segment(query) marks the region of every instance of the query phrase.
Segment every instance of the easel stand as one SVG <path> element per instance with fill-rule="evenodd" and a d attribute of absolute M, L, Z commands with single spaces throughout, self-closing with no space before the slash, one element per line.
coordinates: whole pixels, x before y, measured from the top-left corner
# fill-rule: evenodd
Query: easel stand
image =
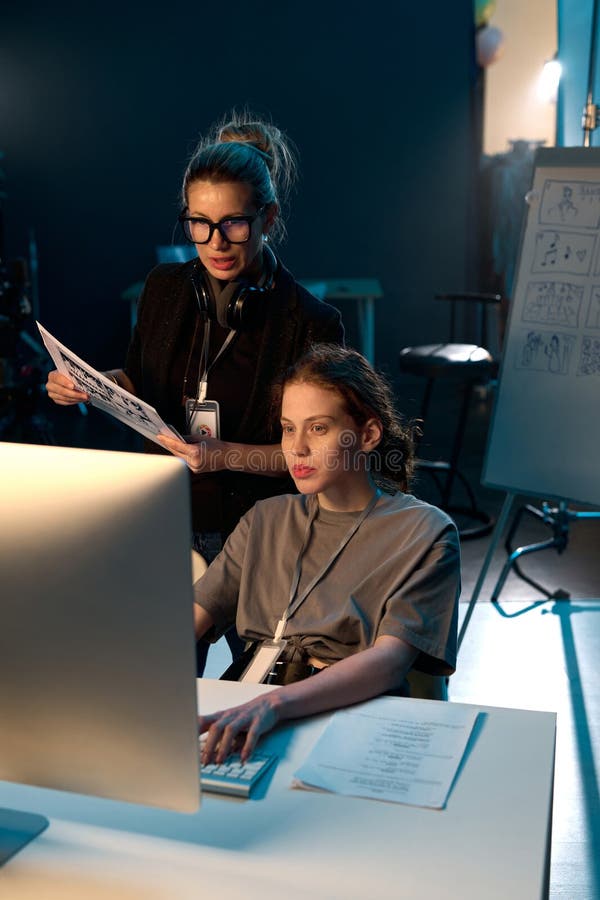
<path fill-rule="evenodd" d="M 514 569 L 517 575 L 549 598 L 560 600 L 569 599 L 570 595 L 561 589 L 551 592 L 523 572 L 517 563 L 521 557 L 534 552 L 554 548 L 561 554 L 567 548 L 570 522 L 577 519 L 600 518 L 600 511 L 575 511 L 568 508 L 567 501 L 562 500 L 554 507 L 544 501 L 540 510 L 528 504 L 518 508 L 506 538 L 505 547 L 509 555 L 497 580 L 491 596 L 491 602 L 496 603 L 510 570 Z M 506 524 L 515 498 L 515 494 L 507 493 L 491 539 L 489 547 L 463 621 L 458 638 L 458 648 L 460 648 L 476 603 L 489 570 L 490 565 Z M 544 541 L 512 549 L 513 540 L 525 512 L 539 519 L 552 529 L 552 537 Z"/>
<path fill-rule="evenodd" d="M 518 509 L 514 517 L 505 542 L 505 546 L 508 556 L 492 593 L 491 602 L 496 603 L 511 568 L 521 578 L 550 599 L 562 600 L 570 597 L 569 593 L 561 589 L 551 592 L 521 570 L 517 561 L 526 554 L 554 548 L 560 554 L 564 552 L 568 544 L 570 522 L 582 518 L 600 518 L 600 512 L 582 512 L 569 509 L 566 501 L 561 501 L 554 507 L 543 501 L 541 510 L 527 503 Z M 552 535 L 550 539 L 513 549 L 512 542 L 523 517 L 527 513 L 552 528 Z"/>

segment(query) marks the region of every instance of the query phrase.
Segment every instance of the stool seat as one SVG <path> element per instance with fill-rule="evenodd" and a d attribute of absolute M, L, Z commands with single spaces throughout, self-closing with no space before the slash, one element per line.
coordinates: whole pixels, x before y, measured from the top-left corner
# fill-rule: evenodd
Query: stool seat
<path fill-rule="evenodd" d="M 448 378 L 456 377 L 462 380 L 476 380 L 489 377 L 495 365 L 493 358 L 485 348 L 474 344 L 450 343 L 421 345 L 411 347 L 406 347 L 401 350 L 399 356 L 399 366 L 401 371 L 429 378 L 443 377 Z"/>
<path fill-rule="evenodd" d="M 451 453 L 449 461 L 416 459 L 417 469 L 427 472 L 433 479 L 439 491 L 441 507 L 451 514 L 459 514 L 476 524 L 458 527 L 462 539 L 479 537 L 489 533 L 493 526 L 492 517 L 478 507 L 475 495 L 469 483 L 457 467 L 463 440 L 471 394 L 477 384 L 489 382 L 496 376 L 497 364 L 487 349 L 479 345 L 450 342 L 406 347 L 400 351 L 398 361 L 401 373 L 419 376 L 427 380 L 421 408 L 421 419 L 426 422 L 433 386 L 438 379 L 447 379 L 460 384 L 463 398 L 455 429 Z M 467 495 L 469 503 L 465 506 L 452 501 L 452 494 L 455 478 L 461 483 Z"/>

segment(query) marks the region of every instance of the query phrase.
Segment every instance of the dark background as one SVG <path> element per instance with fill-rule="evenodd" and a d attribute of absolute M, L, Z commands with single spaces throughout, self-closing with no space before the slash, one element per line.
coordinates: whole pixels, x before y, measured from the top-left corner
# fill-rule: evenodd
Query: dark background
<path fill-rule="evenodd" d="M 473 84 L 473 0 L 441 3 L 277 2 L 270 0 L 153 4 L 132 3 L 46 4 L 25 1 L 4 11 L 0 37 L 1 78 L 0 107 L 7 198 L 4 204 L 5 257 L 26 256 L 31 228 L 38 244 L 40 319 L 58 338 L 99 368 L 121 365 L 129 337 L 129 307 L 120 294 L 155 264 L 155 245 L 170 243 L 184 165 L 200 134 L 232 108 L 246 106 L 273 119 L 298 145 L 301 180 L 291 198 L 287 240 L 279 252 L 298 278 L 378 277 L 386 295 L 377 307 L 376 363 L 393 375 L 400 346 L 446 337 L 448 309 L 432 300 L 434 292 L 469 288 L 467 242 L 474 225 L 469 216 L 476 138 L 471 119 Z M 356 342 L 354 311 L 351 303 L 343 306 L 351 344 Z"/>

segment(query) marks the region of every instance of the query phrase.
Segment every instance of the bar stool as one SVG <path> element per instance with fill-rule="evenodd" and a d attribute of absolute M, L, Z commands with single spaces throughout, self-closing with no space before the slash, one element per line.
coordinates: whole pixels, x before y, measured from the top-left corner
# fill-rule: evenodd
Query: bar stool
<path fill-rule="evenodd" d="M 459 469 L 459 460 L 464 438 L 470 404 L 475 386 L 488 383 L 497 375 L 498 364 L 484 345 L 487 341 L 487 326 L 486 305 L 500 303 L 501 298 L 498 294 L 463 293 L 434 295 L 436 300 L 451 301 L 450 342 L 404 347 L 399 353 L 399 368 L 402 373 L 419 376 L 426 379 L 420 415 L 425 427 L 434 385 L 438 379 L 448 379 L 458 384 L 462 390 L 462 399 L 458 419 L 453 437 L 449 460 L 431 461 L 417 458 L 417 469 L 427 472 L 432 478 L 440 494 L 440 507 L 452 514 L 457 514 L 467 519 L 467 524 L 459 526 L 460 538 L 467 539 L 480 537 L 490 533 L 494 523 L 494 519 L 478 506 L 474 491 L 466 478 Z M 483 311 L 480 317 L 481 345 L 455 342 L 455 304 L 460 301 L 480 304 Z M 468 499 L 468 505 L 459 505 L 452 502 L 453 489 L 456 479 L 462 484 Z"/>

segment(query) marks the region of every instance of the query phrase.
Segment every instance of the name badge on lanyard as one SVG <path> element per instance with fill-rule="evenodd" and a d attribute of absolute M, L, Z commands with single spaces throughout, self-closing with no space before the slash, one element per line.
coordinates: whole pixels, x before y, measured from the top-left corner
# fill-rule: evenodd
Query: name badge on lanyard
<path fill-rule="evenodd" d="M 197 395 L 195 399 L 185 398 L 186 420 L 188 434 L 217 439 L 220 439 L 220 414 L 218 401 L 206 399 L 208 384 L 208 375 L 212 368 L 235 339 L 237 335 L 236 330 L 231 330 L 213 361 L 208 366 L 208 355 L 210 335 L 210 320 L 208 320 L 205 327 L 201 355 L 203 362 L 203 373 L 199 379 Z"/>
<path fill-rule="evenodd" d="M 337 548 L 325 565 L 313 578 L 299 596 L 298 591 L 303 557 L 307 547 L 313 523 L 318 507 L 318 501 L 308 516 L 303 540 L 298 555 L 294 574 L 292 579 L 288 605 L 278 623 L 272 640 L 263 641 L 239 680 L 254 683 L 261 683 L 269 673 L 287 646 L 287 642 L 283 635 L 288 621 L 306 599 L 313 589 L 327 573 L 338 558 L 358 529 L 374 508 L 382 492 L 377 488 L 368 504 L 346 534 Z"/>
<path fill-rule="evenodd" d="M 210 400 L 186 399 L 186 418 L 188 433 L 194 435 L 219 439 L 220 437 L 220 422 L 219 403 L 214 400 Z"/>
<path fill-rule="evenodd" d="M 262 682 L 268 675 L 286 647 L 287 642 L 284 640 L 273 640 L 263 642 L 242 675 L 239 681 L 258 684 Z"/>

